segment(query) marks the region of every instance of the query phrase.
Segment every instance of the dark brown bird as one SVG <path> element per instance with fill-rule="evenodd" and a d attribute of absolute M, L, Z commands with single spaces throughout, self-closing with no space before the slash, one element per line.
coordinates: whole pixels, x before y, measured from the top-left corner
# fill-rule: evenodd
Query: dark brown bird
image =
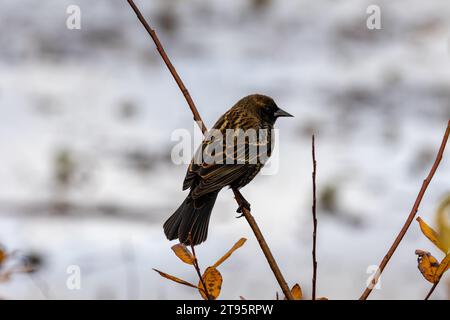
<path fill-rule="evenodd" d="M 193 246 L 206 241 L 210 216 L 219 191 L 226 186 L 239 189 L 243 187 L 251 181 L 263 167 L 273 148 L 271 131 L 278 117 L 293 117 L 291 115 L 277 106 L 273 99 L 265 95 L 255 94 L 243 98 L 222 116 L 208 133 L 195 155 L 190 164 L 183 184 L 183 190 L 190 189 L 189 195 L 171 217 L 164 224 L 164 231 L 166 236 L 170 241 L 178 238 L 181 243 L 190 244 L 191 238 Z"/>

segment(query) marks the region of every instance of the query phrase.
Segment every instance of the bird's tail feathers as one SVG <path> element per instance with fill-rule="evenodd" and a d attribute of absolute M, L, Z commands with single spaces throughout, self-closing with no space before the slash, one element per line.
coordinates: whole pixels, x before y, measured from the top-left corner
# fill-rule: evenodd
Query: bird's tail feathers
<path fill-rule="evenodd" d="M 193 245 L 198 245 L 206 240 L 208 232 L 208 228 L 211 212 L 214 206 L 218 193 L 217 191 L 206 195 L 198 199 L 194 199 L 189 195 L 180 206 L 164 224 L 164 230 L 166 237 L 170 240 L 179 239 L 180 242 L 190 246 L 190 238 Z"/>

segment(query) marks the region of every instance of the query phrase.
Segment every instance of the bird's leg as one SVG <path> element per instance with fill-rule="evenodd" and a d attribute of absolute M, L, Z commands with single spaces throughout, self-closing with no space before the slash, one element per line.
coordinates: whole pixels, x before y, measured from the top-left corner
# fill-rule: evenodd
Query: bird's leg
<path fill-rule="evenodd" d="M 243 210 L 244 208 L 248 210 L 249 212 L 251 209 L 251 205 L 250 204 L 243 196 L 240 192 L 239 190 L 233 188 L 233 191 L 237 200 L 238 200 L 239 206 L 237 210 L 236 211 L 237 213 L 241 213 L 241 215 L 240 215 L 235 218 L 240 218 L 243 216 L 244 216 Z"/>
<path fill-rule="evenodd" d="M 235 211 L 238 213 L 243 213 L 243 209 L 245 208 L 250 211 L 250 207 L 251 207 L 250 203 L 245 199 L 243 198 L 240 203 L 238 209 Z"/>

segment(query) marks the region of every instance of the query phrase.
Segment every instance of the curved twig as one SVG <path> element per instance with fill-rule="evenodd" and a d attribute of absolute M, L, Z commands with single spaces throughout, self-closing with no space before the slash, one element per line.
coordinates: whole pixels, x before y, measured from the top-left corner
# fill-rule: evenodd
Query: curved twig
<path fill-rule="evenodd" d="M 367 287 L 359 299 L 362 300 L 366 300 L 372 291 L 374 287 L 378 281 L 383 271 L 397 248 L 402 240 L 413 220 L 419 208 L 422 199 L 437 169 L 442 159 L 449 136 L 450 132 L 450 120 L 449 120 L 440 148 L 438 152 L 434 163 L 427 177 L 423 182 L 422 186 L 416 199 L 412 209 L 405 223 L 397 237 L 387 253 L 384 257 L 379 266 L 379 271 L 374 276 L 371 282 L 371 285 Z"/>

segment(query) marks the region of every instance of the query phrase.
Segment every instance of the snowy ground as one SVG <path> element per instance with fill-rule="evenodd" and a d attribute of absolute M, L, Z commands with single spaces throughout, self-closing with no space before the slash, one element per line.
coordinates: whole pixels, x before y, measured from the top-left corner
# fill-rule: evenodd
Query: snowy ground
<path fill-rule="evenodd" d="M 299 282 L 308 296 L 310 292 L 311 264 L 311 174 L 310 133 L 317 134 L 319 206 L 318 264 L 318 294 L 334 299 L 357 299 L 365 286 L 368 266 L 378 263 L 401 226 L 430 167 L 450 115 L 450 26 L 448 1 L 341 1 L 157 1 L 143 6 L 209 126 L 240 97 L 253 92 L 267 93 L 296 118 L 280 120 L 280 166 L 277 175 L 260 176 L 243 191 L 289 283 Z M 195 282 L 194 273 L 188 266 L 178 262 L 162 232 L 161 224 L 186 196 L 180 189 L 186 167 L 170 162 L 171 134 L 177 128 L 196 130 L 184 100 L 139 23 L 124 1 L 88 0 L 57 1 L 3 0 L 0 5 L 0 42 L 0 242 L 7 247 L 43 255 L 43 267 L 35 275 L 17 275 L 10 282 L 0 284 L 0 296 L 7 298 L 46 299 L 162 298 L 195 299 L 197 292 L 161 279 L 151 268 L 156 268 Z M 278 287 L 244 219 L 234 219 L 236 205 L 229 190 L 219 196 L 212 218 L 208 241 L 197 249 L 202 266 L 212 263 L 243 235 L 250 240 L 221 267 L 224 282 L 221 298 L 236 299 L 241 295 L 250 298 L 272 299 Z M 373 293 L 372 298 L 409 299 L 423 298 L 429 287 L 417 270 L 414 249 L 419 248 L 438 254 L 414 224 L 383 276 L 382 289 Z M 445 157 L 423 201 L 420 215 L 431 223 L 440 200 L 450 191 L 450 163 Z M 379 4 L 382 11 L 382 30 L 368 31 L 365 21 L 368 4 Z M 77 3 L 82 9 L 82 30 L 65 29 L 66 7 Z M 82 290 L 67 290 L 67 266 L 80 265 L 82 272 Z M 65 199 L 76 206 L 66 214 L 48 209 L 46 204 Z M 68 165 L 71 169 L 68 184 L 55 178 Z M 434 297 L 447 298 L 446 285 L 439 286 Z"/>

